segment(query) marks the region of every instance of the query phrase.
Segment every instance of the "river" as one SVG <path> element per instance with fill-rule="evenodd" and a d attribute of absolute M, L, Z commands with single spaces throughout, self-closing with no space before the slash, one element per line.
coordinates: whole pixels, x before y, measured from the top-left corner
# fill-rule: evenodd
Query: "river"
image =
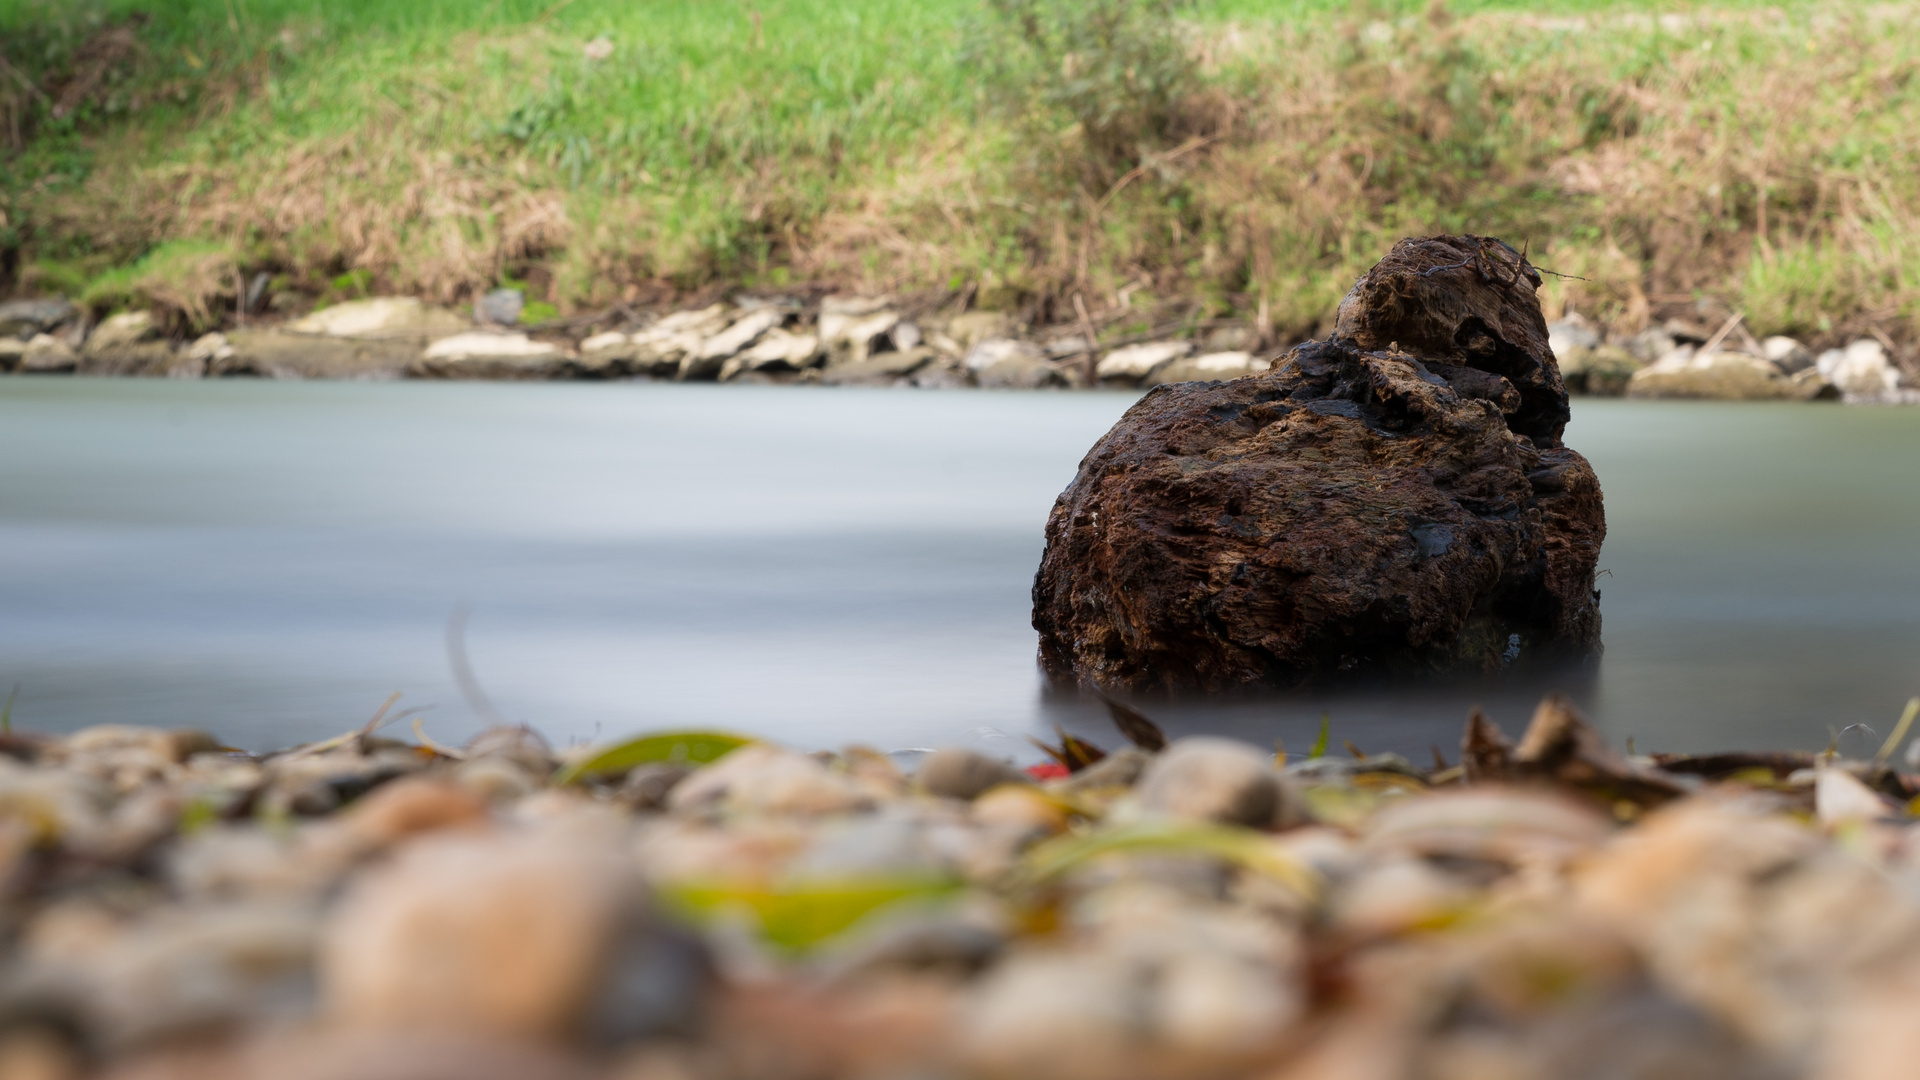
<path fill-rule="evenodd" d="M 361 723 L 396 690 L 434 739 L 457 742 L 482 724 L 451 677 L 445 638 L 451 613 L 464 607 L 470 664 L 499 711 L 564 745 L 660 727 L 724 727 L 817 747 L 860 741 L 891 749 L 958 742 L 1031 759 L 1024 737 L 1060 724 L 1111 745 L 1119 740 L 1091 704 L 1041 690 L 1027 599 L 1047 510 L 1085 451 L 1133 400 L 1124 394 L 942 392 L 693 385 L 193 382 L 0 378 L 0 693 L 17 682 L 14 724 L 56 731 L 112 721 L 202 727 L 250 749 L 328 735 Z M 1491 684 L 1152 704 L 1172 731 L 1214 730 L 1304 749 L 1323 717 L 1365 751 L 1454 752 L 1465 711 L 1477 701 L 1516 734 L 1544 686 L 1570 688 L 1609 737 L 1648 750 L 1821 746 L 1859 722 L 1884 734 L 1920 681 L 1920 409 L 1577 400 L 1566 441 L 1591 459 L 1604 486 L 1610 533 L 1601 558 L 1606 655 L 1594 672 Z"/>

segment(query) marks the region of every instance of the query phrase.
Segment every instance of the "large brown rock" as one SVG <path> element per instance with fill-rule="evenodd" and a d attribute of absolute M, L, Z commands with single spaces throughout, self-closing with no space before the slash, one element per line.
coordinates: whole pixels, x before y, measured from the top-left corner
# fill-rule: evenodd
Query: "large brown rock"
<path fill-rule="evenodd" d="M 1500 242 L 1471 236 L 1402 240 L 1343 300 L 1332 339 L 1299 346 L 1263 373 L 1226 382 L 1162 385 L 1149 393 L 1092 449 L 1051 513 L 1033 597 L 1041 665 L 1054 677 L 1134 690 L 1295 684 L 1337 675 L 1494 671 L 1542 647 L 1594 649 L 1601 631 L 1594 568 L 1605 530 L 1599 483 L 1585 459 L 1559 443 L 1569 407 L 1535 294 L 1540 279 L 1520 255 Z"/>

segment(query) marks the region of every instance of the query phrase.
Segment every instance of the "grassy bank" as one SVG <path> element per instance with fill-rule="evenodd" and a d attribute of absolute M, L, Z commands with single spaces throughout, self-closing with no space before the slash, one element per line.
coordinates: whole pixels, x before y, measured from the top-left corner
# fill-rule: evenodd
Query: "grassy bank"
<path fill-rule="evenodd" d="M 1157 303 L 1255 319 L 1278 337 L 1313 331 L 1351 280 L 1401 234 L 1465 230 L 1506 237 L 1557 272 L 1548 315 L 1569 306 L 1629 330 L 1653 318 L 1746 310 L 1750 327 L 1824 342 L 1876 331 L 1903 345 L 1920 335 L 1920 6 L 1719 4 L 1655 18 L 1640 3 L 1458 4 L 1447 10 L 1330 3 L 993 0 L 784 0 L 763 4 L 524 0 L 317 3 L 313 0 L 0 0 L 0 137 L 7 288 L 81 293 L 99 307 L 155 303 L 198 325 L 215 323 L 243 275 L 265 270 L 315 300 L 370 291 L 408 291 L 455 303 L 508 278 L 567 312 L 731 286 L 949 290 L 1044 321 Z"/>

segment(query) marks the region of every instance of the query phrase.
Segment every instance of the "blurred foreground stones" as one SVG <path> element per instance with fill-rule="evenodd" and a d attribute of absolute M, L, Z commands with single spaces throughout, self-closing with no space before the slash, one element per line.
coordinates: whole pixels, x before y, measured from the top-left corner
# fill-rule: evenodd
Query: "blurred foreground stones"
<path fill-rule="evenodd" d="M 1660 1078 L 1863 1080 L 1913 1073 L 1920 1006 L 1920 831 L 1908 810 L 1920 779 L 1871 763 L 1791 753 L 1625 757 L 1600 741 L 1565 700 L 1549 699 L 1517 742 L 1476 714 L 1454 763 L 1417 766 L 1395 755 L 1290 758 L 1224 739 L 1179 737 L 1158 751 L 1074 741 L 1053 751 L 1080 767 L 1020 768 L 970 750 L 813 752 L 689 733 L 555 755 L 528 729 L 490 730 L 460 749 L 388 739 L 370 728 L 277 754 L 239 754 L 204 733 L 103 726 L 65 737 L 0 734 L 0 840 L 6 943 L 0 966 L 0 1076 L 28 1078 L 790 1080 L 832 1077 L 1333 1080 Z"/>

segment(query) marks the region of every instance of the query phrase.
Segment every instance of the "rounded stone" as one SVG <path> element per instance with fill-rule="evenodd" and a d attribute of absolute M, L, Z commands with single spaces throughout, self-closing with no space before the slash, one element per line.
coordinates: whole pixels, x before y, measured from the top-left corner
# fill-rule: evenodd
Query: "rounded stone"
<path fill-rule="evenodd" d="M 1260 750 L 1248 744 L 1212 737 L 1194 737 L 1177 740 L 1148 766 L 1136 789 L 1141 806 L 1150 812 L 1180 819 L 1259 827 L 1272 826 L 1284 812 L 1286 797 L 1280 777 Z"/>
<path fill-rule="evenodd" d="M 1027 783 L 1030 779 L 1011 763 L 963 748 L 947 747 L 933 752 L 922 762 L 915 776 L 921 787 L 931 794 L 970 801 L 998 785 Z"/>
<path fill-rule="evenodd" d="M 417 834 L 452 828 L 468 828 L 484 825 L 490 817 L 484 798 L 455 782 L 418 776 L 399 779 L 381 786 L 354 803 L 342 817 L 342 825 L 353 835 L 370 846 L 383 847 Z"/>
<path fill-rule="evenodd" d="M 698 963 L 681 964 L 671 945 L 653 929 L 636 867 L 601 845 L 564 834 L 531 833 L 511 838 L 437 837 L 404 848 L 393 863 L 358 878 L 328 922 L 318 969 L 325 1012 L 348 1027 L 463 1031 L 516 1039 L 566 1040 L 606 1026 L 600 1014 L 608 1000 L 624 1004 L 619 1025 L 635 1030 L 667 1027 L 698 1003 Z"/>

